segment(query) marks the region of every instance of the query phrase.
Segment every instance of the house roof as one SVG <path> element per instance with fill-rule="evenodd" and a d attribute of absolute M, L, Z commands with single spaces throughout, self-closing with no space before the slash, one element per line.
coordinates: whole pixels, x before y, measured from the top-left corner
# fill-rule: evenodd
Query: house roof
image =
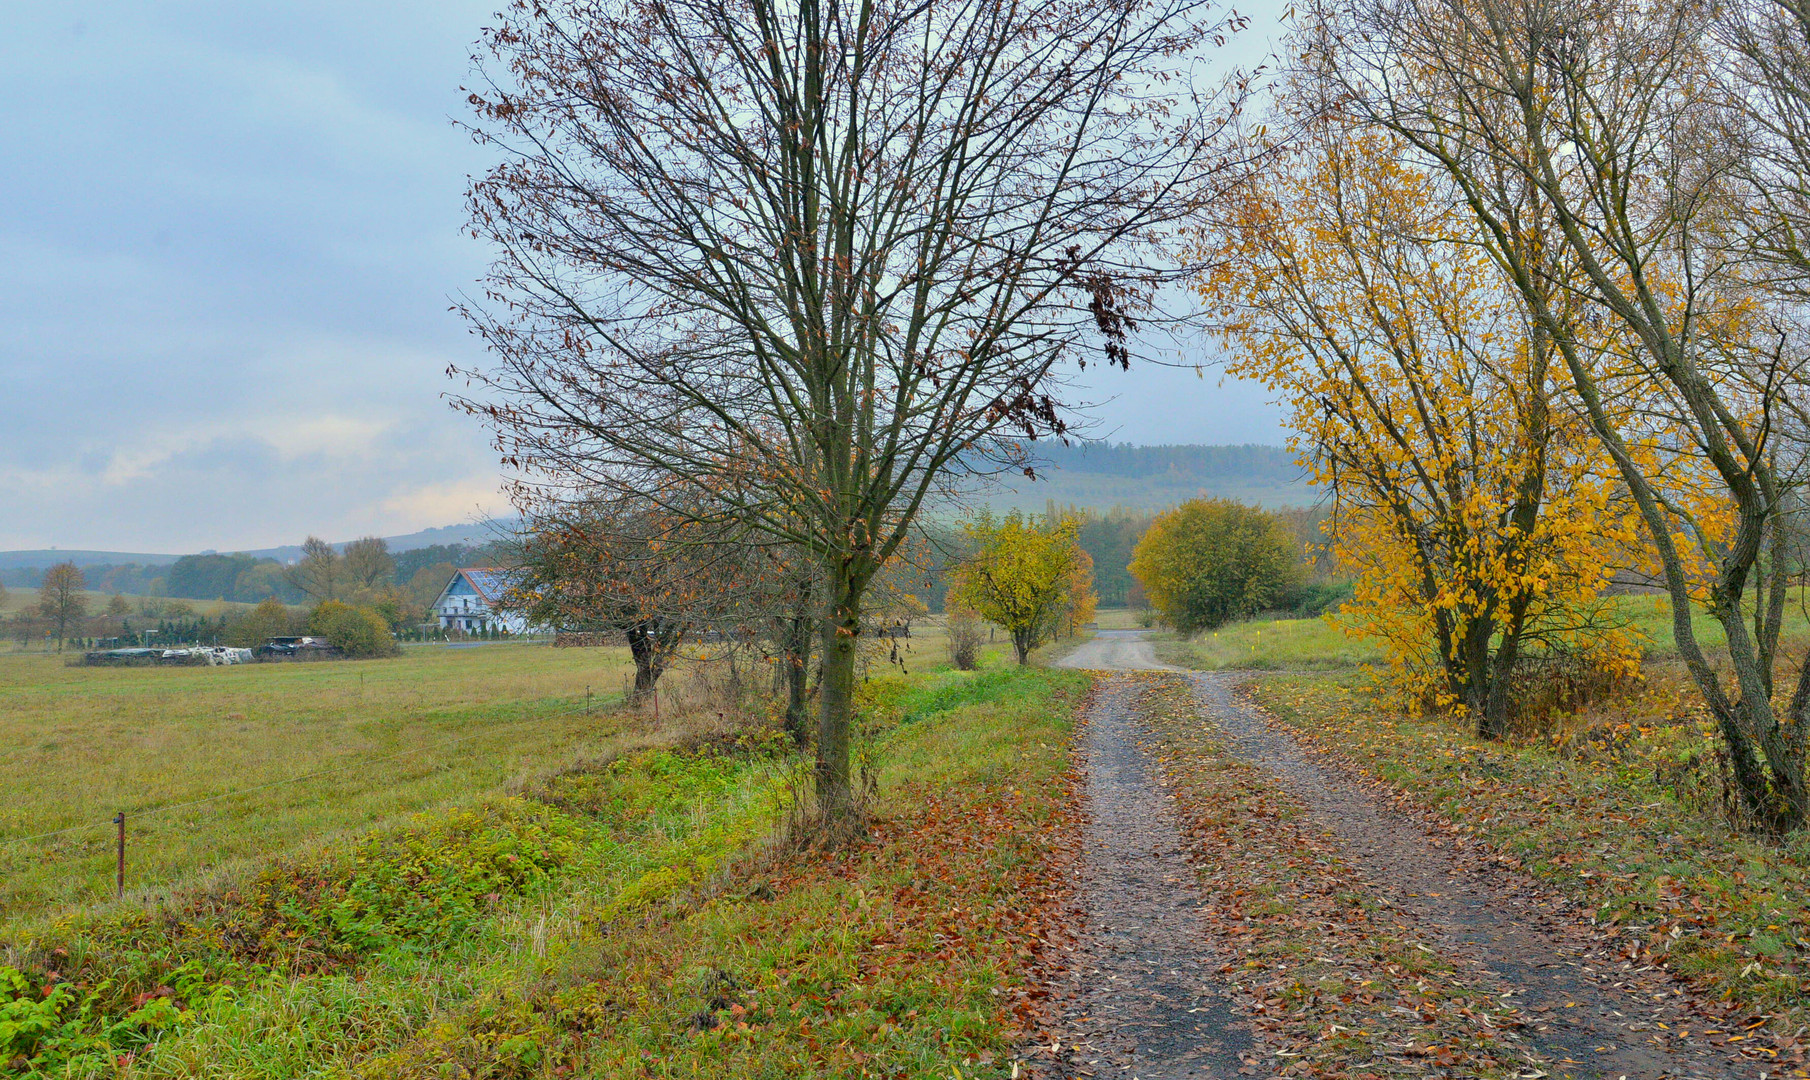
<path fill-rule="evenodd" d="M 503 599 L 510 586 L 507 569 L 492 568 L 466 568 L 457 570 L 454 577 L 442 592 L 442 598 L 460 578 L 464 579 L 471 587 L 487 604 L 496 605 Z"/>

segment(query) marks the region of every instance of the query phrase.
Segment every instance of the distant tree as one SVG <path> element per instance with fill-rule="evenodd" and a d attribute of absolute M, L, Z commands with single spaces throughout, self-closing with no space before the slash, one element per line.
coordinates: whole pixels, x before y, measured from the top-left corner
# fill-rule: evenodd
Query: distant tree
<path fill-rule="evenodd" d="M 230 599 L 254 603 L 273 597 L 284 602 L 300 602 L 305 595 L 292 584 L 287 568 L 274 559 L 261 560 L 238 575 L 233 585 Z"/>
<path fill-rule="evenodd" d="M 1077 541 L 1094 563 L 1094 584 L 1102 605 L 1110 606 L 1130 606 L 1127 597 L 1134 583 L 1127 567 L 1135 544 L 1154 517 L 1154 512 L 1116 507 L 1107 511 L 1056 505 L 1052 499 L 1046 505 L 1045 517 L 1074 517 L 1077 523 Z"/>
<path fill-rule="evenodd" d="M 1157 517 L 1138 544 L 1130 568 L 1166 622 L 1185 637 L 1272 608 L 1287 594 L 1301 572 L 1288 530 L 1273 514 L 1229 500 L 1197 498 Z"/>
<path fill-rule="evenodd" d="M 962 604 L 956 593 L 956 586 L 951 586 L 950 593 L 945 602 L 947 644 L 950 660 L 958 670 L 969 671 L 975 670 L 978 665 L 979 649 L 983 639 L 983 620 L 973 610 Z"/>
<path fill-rule="evenodd" d="M 116 593 L 108 600 L 106 611 L 107 615 L 114 618 L 121 618 L 128 614 L 130 609 L 129 604 L 122 595 Z"/>
<path fill-rule="evenodd" d="M 357 607 L 335 600 L 328 600 L 317 606 L 310 616 L 307 626 L 309 633 L 321 636 L 350 657 L 361 658 L 396 656 L 400 651 L 387 622 L 380 613 L 368 607 Z"/>
<path fill-rule="evenodd" d="M 366 536 L 347 544 L 340 558 L 341 574 L 345 589 L 352 595 L 375 590 L 385 584 L 391 583 L 395 569 L 395 562 L 388 549 L 387 542 L 378 537 Z"/>
<path fill-rule="evenodd" d="M 393 631 L 411 623 L 420 621 L 418 610 L 411 600 L 406 590 L 386 580 L 374 589 L 359 590 L 358 595 L 362 602 L 360 606 L 376 612 Z"/>
<path fill-rule="evenodd" d="M 410 602 L 425 619 L 427 611 L 439 597 L 459 568 L 449 562 L 440 562 L 421 567 L 414 572 L 405 587 Z"/>
<path fill-rule="evenodd" d="M 1091 612 L 1096 601 L 1091 582 L 1091 561 L 1076 541 L 1077 525 L 1073 519 L 1038 522 L 1014 511 L 1000 520 L 983 513 L 966 527 L 974 552 L 957 567 L 951 598 L 1011 634 L 1019 665 L 1025 665 L 1032 650 L 1055 637 L 1078 610 Z"/>
<path fill-rule="evenodd" d="M 444 564 L 453 569 L 483 565 L 480 558 L 489 551 L 463 544 L 439 544 L 426 547 L 391 553 L 395 564 L 394 579 L 398 584 L 408 585 L 422 569 Z"/>
<path fill-rule="evenodd" d="M 181 557 L 171 566 L 166 577 L 166 590 L 169 595 L 197 599 L 235 599 L 235 585 L 241 575 L 255 566 L 259 560 L 247 554 L 226 555 L 211 553 Z"/>
<path fill-rule="evenodd" d="M 730 597 L 753 594 L 736 561 L 746 553 L 714 542 L 695 521 L 626 499 L 544 504 L 534 514 L 520 544 L 521 571 L 512 588 L 509 603 L 533 623 L 562 629 L 623 633 L 635 663 L 636 698 L 652 692 L 678 648 L 693 634 L 723 619 Z"/>
<path fill-rule="evenodd" d="M 6 609 L 9 597 L 8 591 L 3 583 L 0 583 L 0 613 Z"/>
<path fill-rule="evenodd" d="M 303 540 L 301 558 L 288 571 L 289 580 L 294 587 L 318 604 L 338 598 L 344 590 L 344 573 L 339 553 L 328 543 L 312 535 Z"/>
<path fill-rule="evenodd" d="M 71 562 L 62 562 L 47 570 L 40 588 L 37 608 L 39 616 L 47 625 L 54 627 L 60 652 L 70 626 L 85 617 L 87 612 L 87 601 L 82 591 L 86 584 L 83 572 Z"/>
<path fill-rule="evenodd" d="M 247 648 L 256 647 L 275 637 L 288 635 L 291 631 L 293 621 L 288 609 L 279 601 L 269 597 L 228 629 L 227 639 L 230 644 Z"/>

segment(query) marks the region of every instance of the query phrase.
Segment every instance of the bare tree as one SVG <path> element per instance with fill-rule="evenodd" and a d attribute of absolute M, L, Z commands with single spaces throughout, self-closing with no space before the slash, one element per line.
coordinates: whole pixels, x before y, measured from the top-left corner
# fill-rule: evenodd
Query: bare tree
<path fill-rule="evenodd" d="M 395 571 L 395 562 L 389 551 L 386 540 L 373 536 L 367 536 L 348 543 L 340 557 L 340 575 L 347 591 L 354 593 L 372 591 L 390 583 Z"/>
<path fill-rule="evenodd" d="M 1738 122 L 1730 126 L 1740 134 L 1740 153 L 1735 159 L 1747 184 L 1742 237 L 1768 285 L 1799 302 L 1810 300 L 1810 5 L 1801 0 L 1737 0 L 1720 6 L 1720 30 L 1733 55 L 1723 71 L 1727 106 Z"/>
<path fill-rule="evenodd" d="M 739 562 L 725 544 L 711 543 L 693 517 L 669 513 L 640 499 L 594 499 L 538 504 L 519 537 L 519 563 L 507 603 L 523 612 L 531 623 L 567 630 L 623 633 L 636 667 L 635 698 L 652 692 L 678 649 L 688 640 L 721 623 L 748 585 Z"/>
<path fill-rule="evenodd" d="M 345 590 L 344 573 L 340 555 L 331 544 L 311 535 L 303 541 L 301 558 L 287 572 L 289 582 L 297 589 L 318 603 L 338 598 Z"/>
<path fill-rule="evenodd" d="M 1725 100 L 1716 90 L 1712 8 L 1682 0 L 1580 4 L 1550 0 L 1318 0 L 1303 55 L 1327 107 L 1391 129 L 1444 175 L 1479 225 L 1479 237 L 1564 362 L 1576 397 L 1639 509 L 1670 595 L 1676 643 L 1717 722 L 1747 808 L 1771 828 L 1794 829 L 1810 819 L 1804 755 L 1810 732 L 1810 663 L 1801 668 L 1789 705 L 1774 707 L 1773 682 L 1787 577 L 1779 522 L 1794 509 L 1802 456 L 1781 445 L 1781 432 L 1803 429 L 1802 359 L 1786 335 L 1767 345 L 1768 317 L 1725 240 L 1737 214 L 1741 162 Z M 1732 683 L 1724 683 L 1692 623 L 1693 598 L 1701 598 L 1724 631 Z M 1575 330 L 1606 322 L 1612 346 L 1594 350 Z M 1585 309 L 1582 322 L 1567 313 L 1573 303 Z"/>
<path fill-rule="evenodd" d="M 480 386 L 459 403 L 493 424 L 503 458 L 532 484 L 628 491 L 674 508 L 703 504 L 768 541 L 799 545 L 816 564 L 822 673 L 817 736 L 817 799 L 826 827 L 838 831 L 853 821 L 848 744 L 863 596 L 938 488 L 965 474 L 1029 465 L 1018 438 L 1063 433 L 1061 362 L 1101 347 L 1109 363 L 1129 363 L 1128 335 L 1164 282 L 1186 273 L 1167 243 L 1191 200 L 1209 196 L 1220 175 L 1217 141 L 1235 114 L 1239 86 L 1211 87 L 1196 75 L 1204 46 L 1228 27 L 1202 0 L 971 0 L 890 7 L 864 0 L 777 4 L 767 0 L 517 0 L 487 35 L 486 85 L 473 94 L 478 136 L 506 159 L 471 188 L 472 231 L 499 249 L 485 303 L 466 312 L 498 358 L 493 370 L 455 372 Z"/>
<path fill-rule="evenodd" d="M 47 624 L 54 627 L 59 651 L 63 648 L 70 624 L 78 622 L 87 615 L 87 600 L 82 591 L 86 585 L 84 573 L 70 561 L 53 565 L 46 571 L 38 592 L 37 615 Z"/>

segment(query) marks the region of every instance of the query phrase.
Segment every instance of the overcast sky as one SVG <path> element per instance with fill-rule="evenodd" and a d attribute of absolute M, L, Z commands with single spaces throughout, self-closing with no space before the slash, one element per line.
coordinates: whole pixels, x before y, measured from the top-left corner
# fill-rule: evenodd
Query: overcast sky
<path fill-rule="evenodd" d="M 464 184 L 488 159 L 457 130 L 471 45 L 497 3 L 458 0 L 277 3 L 69 2 L 9 6 L 0 46 L 0 129 L 8 165 L 0 175 L 0 550 L 54 546 L 156 552 L 249 549 L 296 542 L 311 531 L 337 540 L 463 522 L 502 508 L 498 469 L 482 429 L 445 407 L 445 367 L 482 360 L 480 348 L 447 306 L 481 276 L 488 253 L 462 233 Z M 1133 442 L 1281 442 L 1278 414 L 1260 390 L 1143 366 L 1108 374 L 1089 366 L 1090 397 L 1117 397 L 1096 410 L 1099 434 Z M 1272 29 L 1260 21 L 1238 54 L 1259 54 Z"/>

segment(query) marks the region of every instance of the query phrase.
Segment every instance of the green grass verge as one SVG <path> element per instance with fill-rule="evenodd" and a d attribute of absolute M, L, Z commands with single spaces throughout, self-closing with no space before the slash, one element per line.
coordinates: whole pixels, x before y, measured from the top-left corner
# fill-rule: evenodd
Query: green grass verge
<path fill-rule="evenodd" d="M 1368 641 L 1352 638 L 1326 619 L 1253 620 L 1229 624 L 1186 641 L 1166 632 L 1155 640 L 1155 652 L 1161 661 L 1194 670 L 1337 670 L 1384 662 L 1382 652 Z"/>

